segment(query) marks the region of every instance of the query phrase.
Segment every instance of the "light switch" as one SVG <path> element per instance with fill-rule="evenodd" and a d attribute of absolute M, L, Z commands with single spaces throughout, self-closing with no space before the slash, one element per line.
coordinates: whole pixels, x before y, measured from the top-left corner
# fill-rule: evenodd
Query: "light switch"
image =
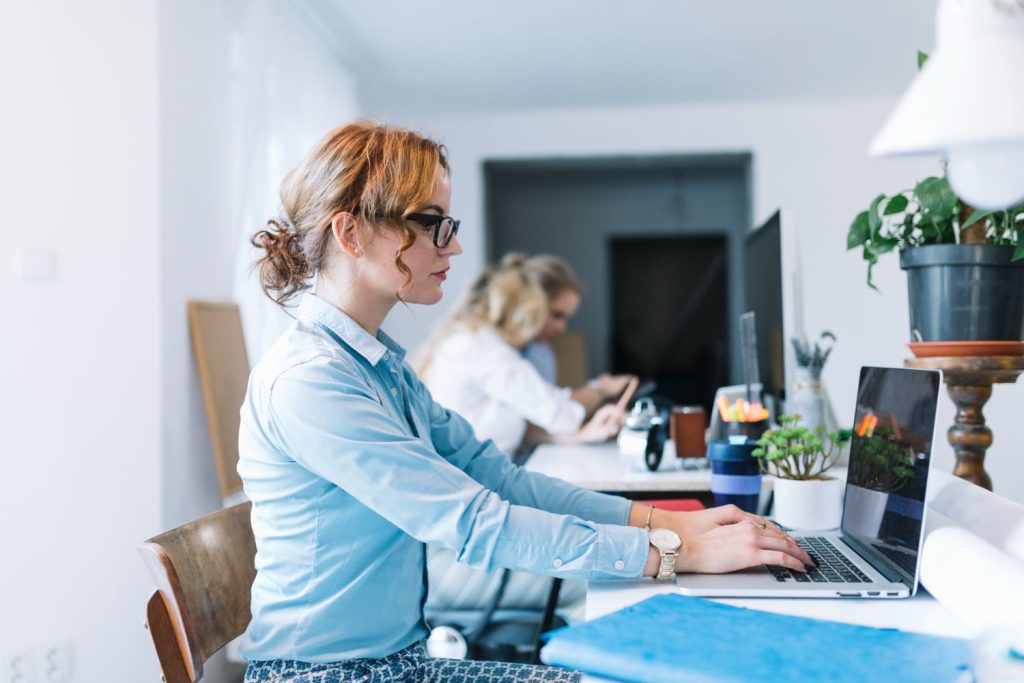
<path fill-rule="evenodd" d="M 56 277 L 56 253 L 54 249 L 42 248 L 32 248 L 20 247 L 15 250 L 15 274 L 18 281 L 25 282 L 53 282 Z"/>

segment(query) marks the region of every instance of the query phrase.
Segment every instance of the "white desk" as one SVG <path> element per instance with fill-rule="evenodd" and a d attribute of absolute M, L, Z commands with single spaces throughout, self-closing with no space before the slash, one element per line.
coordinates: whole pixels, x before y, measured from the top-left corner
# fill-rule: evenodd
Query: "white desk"
<path fill-rule="evenodd" d="M 648 471 L 641 459 L 622 455 L 614 443 L 602 444 L 549 444 L 538 446 L 525 465 L 525 469 L 561 479 L 586 489 L 607 492 L 630 493 L 689 492 L 706 492 L 710 490 L 710 470 L 679 470 L 672 446 L 666 447 L 662 468 L 655 472 Z"/>
<path fill-rule="evenodd" d="M 674 468 L 650 473 L 639 459 L 622 456 L 614 444 L 596 445 L 545 445 L 538 448 L 524 466 L 529 470 L 560 478 L 584 488 L 608 492 L 652 494 L 673 491 L 708 492 L 710 485 L 710 470 L 688 471 Z M 964 637 L 969 635 L 967 627 L 923 590 L 916 597 L 902 600 L 834 599 L 737 599 L 721 600 L 725 604 L 786 614 L 839 621 L 867 626 L 899 629 L 937 635 Z M 676 592 L 675 583 L 657 583 L 649 578 L 635 581 L 588 581 L 586 619 L 594 619 L 660 593 Z M 845 476 L 845 468 L 836 469 L 838 475 Z M 770 488 L 771 476 L 762 479 Z M 667 448 L 666 458 L 676 459 Z"/>

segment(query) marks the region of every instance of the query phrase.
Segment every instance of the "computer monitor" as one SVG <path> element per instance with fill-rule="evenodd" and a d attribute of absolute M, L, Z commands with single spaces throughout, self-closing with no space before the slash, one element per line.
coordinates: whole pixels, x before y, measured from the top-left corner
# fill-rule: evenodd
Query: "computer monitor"
<path fill-rule="evenodd" d="M 759 372 L 766 396 L 778 402 L 776 415 L 786 397 L 787 377 L 791 377 L 795 361 L 790 339 L 803 335 L 800 284 L 797 242 L 791 214 L 778 209 L 770 218 L 746 236 L 743 249 L 744 287 L 744 311 L 755 312 Z"/>

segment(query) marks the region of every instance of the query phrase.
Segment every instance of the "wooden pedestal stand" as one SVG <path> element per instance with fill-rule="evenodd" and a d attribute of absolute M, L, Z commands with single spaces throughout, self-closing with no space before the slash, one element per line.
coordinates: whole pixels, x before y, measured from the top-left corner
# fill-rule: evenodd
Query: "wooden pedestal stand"
<path fill-rule="evenodd" d="M 948 431 L 948 441 L 953 446 L 957 459 L 954 474 L 991 491 L 993 482 L 984 468 L 985 452 L 993 441 L 993 432 L 986 426 L 982 409 L 991 395 L 993 383 L 1015 383 L 1018 377 L 1024 370 L 1024 357 L 1012 356 L 965 356 L 906 359 L 905 366 L 913 368 L 942 370 L 948 393 L 957 409 L 953 424 Z"/>

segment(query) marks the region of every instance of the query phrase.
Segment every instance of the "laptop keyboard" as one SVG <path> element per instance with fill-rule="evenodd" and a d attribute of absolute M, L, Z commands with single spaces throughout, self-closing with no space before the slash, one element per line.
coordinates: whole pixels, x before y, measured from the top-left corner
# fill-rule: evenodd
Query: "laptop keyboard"
<path fill-rule="evenodd" d="M 790 581 L 824 583 L 867 583 L 873 581 L 841 552 L 835 548 L 827 537 L 804 537 L 798 541 L 798 545 L 810 555 L 816 566 L 808 569 L 807 573 L 793 572 L 783 566 L 768 565 L 767 568 L 778 582 Z"/>

